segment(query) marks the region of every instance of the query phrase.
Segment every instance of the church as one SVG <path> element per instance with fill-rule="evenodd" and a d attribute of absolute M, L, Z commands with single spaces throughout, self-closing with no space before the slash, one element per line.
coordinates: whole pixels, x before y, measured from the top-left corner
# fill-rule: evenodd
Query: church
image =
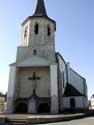
<path fill-rule="evenodd" d="M 46 10 L 44 0 L 36 0 L 35 8 L 34 13 L 30 16 L 26 18 L 22 24 L 22 38 L 20 46 L 17 47 L 17 51 L 16 62 L 10 64 L 10 70 L 9 81 L 7 99 L 7 113 L 29 113 L 33 114 L 42 113 L 49 113 L 56 114 L 61 112 L 67 109 L 68 110 L 72 109 L 73 110 L 83 110 L 87 109 L 88 105 L 87 96 L 87 86 L 85 78 L 80 75 L 70 67 L 69 63 L 66 63 L 66 62 L 60 53 L 55 51 L 55 40 L 56 22 L 48 16 Z"/>

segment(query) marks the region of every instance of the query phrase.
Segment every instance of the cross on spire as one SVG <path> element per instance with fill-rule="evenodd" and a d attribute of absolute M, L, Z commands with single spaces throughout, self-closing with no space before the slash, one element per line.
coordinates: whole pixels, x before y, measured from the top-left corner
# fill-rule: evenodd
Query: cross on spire
<path fill-rule="evenodd" d="M 35 9 L 33 16 L 47 16 L 46 10 L 45 7 L 44 0 L 36 0 L 36 4 Z"/>

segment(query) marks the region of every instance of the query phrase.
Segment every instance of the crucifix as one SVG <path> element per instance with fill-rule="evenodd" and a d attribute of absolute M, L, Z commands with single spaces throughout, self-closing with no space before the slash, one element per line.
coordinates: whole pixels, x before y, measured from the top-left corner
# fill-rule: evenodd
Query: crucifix
<path fill-rule="evenodd" d="M 36 86 L 36 81 L 41 79 L 39 78 L 41 77 L 37 77 L 35 72 L 33 72 L 33 76 L 28 78 L 28 80 L 32 80 L 33 82 L 32 86 L 33 88 L 33 94 L 35 94 Z"/>

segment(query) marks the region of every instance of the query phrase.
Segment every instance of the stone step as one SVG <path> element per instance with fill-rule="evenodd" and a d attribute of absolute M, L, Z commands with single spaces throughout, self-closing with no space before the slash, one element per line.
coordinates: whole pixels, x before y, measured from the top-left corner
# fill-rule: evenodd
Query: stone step
<path fill-rule="evenodd" d="M 24 123 L 13 122 L 11 123 L 7 123 L 10 125 L 26 125 L 28 124 Z"/>
<path fill-rule="evenodd" d="M 0 117 L 0 124 L 1 124 L 5 123 L 6 119 L 6 117 Z"/>
<path fill-rule="evenodd" d="M 25 123 L 11 123 L 11 125 L 28 125 Z"/>
<path fill-rule="evenodd" d="M 26 122 L 26 120 L 22 119 L 8 119 L 8 123 L 12 125 L 27 125 Z"/>

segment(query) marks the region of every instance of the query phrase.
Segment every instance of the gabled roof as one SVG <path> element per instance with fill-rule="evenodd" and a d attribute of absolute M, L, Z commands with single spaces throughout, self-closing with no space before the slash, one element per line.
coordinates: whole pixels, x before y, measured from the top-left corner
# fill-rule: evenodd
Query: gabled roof
<path fill-rule="evenodd" d="M 35 11 L 34 12 L 33 16 L 47 16 L 46 10 L 45 7 L 44 0 L 37 0 L 36 3 Z"/>
<path fill-rule="evenodd" d="M 67 83 L 67 85 L 65 89 L 65 91 L 63 97 L 67 97 L 76 96 L 84 96 L 84 95 L 80 93 L 77 89 L 72 86 L 71 84 Z"/>
<path fill-rule="evenodd" d="M 62 55 L 58 52 L 56 52 L 56 56 L 59 56 L 66 65 L 67 65 L 67 64 L 64 59 Z"/>

